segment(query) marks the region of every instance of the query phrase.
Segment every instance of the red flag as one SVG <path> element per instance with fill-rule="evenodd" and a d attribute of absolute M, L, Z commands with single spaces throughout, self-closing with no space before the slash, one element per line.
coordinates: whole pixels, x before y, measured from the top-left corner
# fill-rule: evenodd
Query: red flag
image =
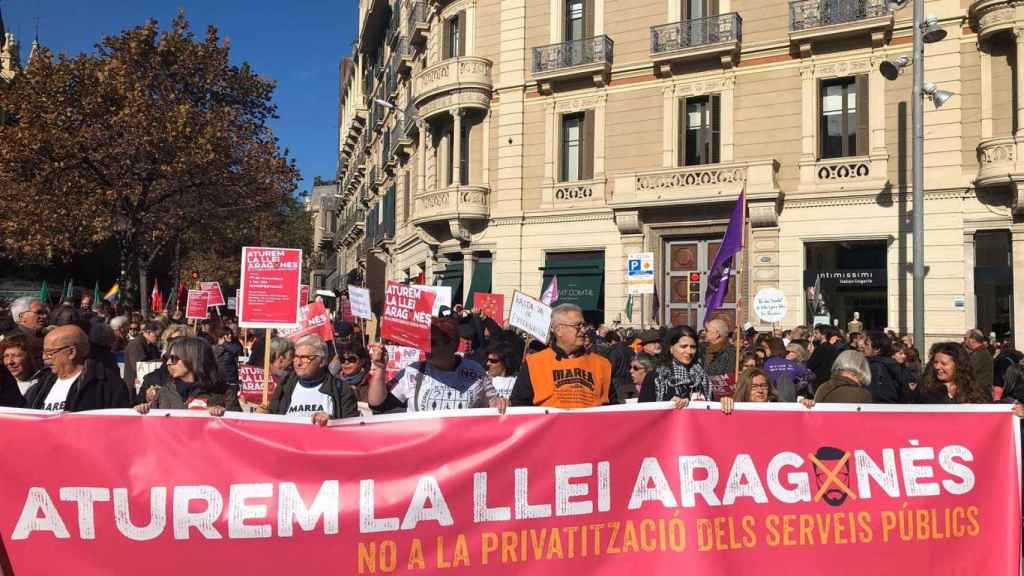
<path fill-rule="evenodd" d="M 425 285 L 426 283 L 425 271 L 421 271 L 417 277 L 416 276 L 415 284 L 421 285 Z"/>
<path fill-rule="evenodd" d="M 158 280 L 154 277 L 152 291 L 150 297 L 150 309 L 153 311 L 160 312 L 164 310 L 164 302 L 161 291 L 159 289 Z"/>
<path fill-rule="evenodd" d="M 186 302 L 187 293 L 188 289 L 186 283 L 182 282 L 178 286 L 176 297 L 176 309 L 182 310 Z"/>

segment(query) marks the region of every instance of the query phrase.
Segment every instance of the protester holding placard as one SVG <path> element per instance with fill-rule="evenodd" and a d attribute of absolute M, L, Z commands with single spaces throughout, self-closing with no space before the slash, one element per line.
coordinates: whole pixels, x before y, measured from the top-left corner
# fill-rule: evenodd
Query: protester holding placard
<path fill-rule="evenodd" d="M 356 398 L 350 386 L 346 386 L 327 369 L 328 361 L 328 351 L 325 343 L 318 335 L 312 334 L 303 337 L 295 344 L 294 371 L 275 390 L 266 409 L 270 413 L 284 415 L 297 415 L 307 417 L 316 425 L 325 426 L 330 419 L 359 416 Z"/>
<path fill-rule="evenodd" d="M 151 399 L 136 405 L 135 410 L 141 414 L 148 414 L 152 409 L 191 410 L 203 410 L 214 416 L 222 416 L 225 411 L 227 385 L 216 362 L 212 348 L 205 340 L 197 337 L 185 337 L 174 340 L 164 358 L 170 380 L 167 384 L 159 387 Z"/>
<path fill-rule="evenodd" d="M 544 406 L 569 409 L 593 407 L 616 402 L 611 383 L 611 365 L 607 359 L 586 349 L 584 335 L 586 326 L 581 308 L 573 304 L 562 304 L 551 310 L 551 347 L 526 357 L 526 367 L 521 369 L 510 398 L 512 406 Z"/>
<path fill-rule="evenodd" d="M 416 362 L 402 369 L 391 382 L 385 383 L 385 354 L 382 346 L 374 346 L 371 352 L 371 358 L 375 371 L 370 381 L 368 400 L 370 407 L 377 413 L 403 408 L 408 412 L 413 412 L 493 407 L 504 413 L 507 403 L 494 388 L 491 378 L 480 364 L 470 359 L 459 357 L 456 353 L 458 342 L 458 323 L 453 317 L 439 318 L 434 317 L 430 329 L 430 352 L 425 362 Z"/>

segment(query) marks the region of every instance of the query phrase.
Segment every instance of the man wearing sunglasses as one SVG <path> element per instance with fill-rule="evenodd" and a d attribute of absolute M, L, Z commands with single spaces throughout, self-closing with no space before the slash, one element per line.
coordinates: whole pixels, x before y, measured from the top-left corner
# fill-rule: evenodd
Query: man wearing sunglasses
<path fill-rule="evenodd" d="M 444 318 L 434 318 L 431 327 L 431 349 L 426 362 L 416 362 L 401 370 L 391 383 L 385 384 L 385 361 L 383 346 L 376 345 L 372 348 L 370 357 L 374 367 L 368 392 L 368 404 L 377 413 L 401 409 L 411 412 L 490 407 L 497 408 L 502 414 L 507 406 L 505 399 L 499 396 L 488 373 L 478 362 L 457 355 L 459 336 L 457 318 L 449 316 Z"/>
<path fill-rule="evenodd" d="M 568 409 L 595 407 L 615 402 L 615 392 L 611 385 L 612 366 L 607 359 L 586 349 L 584 336 L 586 328 L 581 308 L 573 304 L 562 304 L 553 309 L 551 319 L 551 347 L 526 357 L 526 365 L 519 373 L 510 398 L 511 406 L 543 406 Z"/>
<path fill-rule="evenodd" d="M 129 393 L 120 376 L 99 362 L 88 359 L 90 348 L 88 336 L 78 326 L 68 325 L 55 328 L 46 335 L 43 342 L 43 360 L 50 369 L 44 372 L 39 382 L 28 391 L 26 402 L 28 408 L 56 412 L 76 412 L 102 409 L 130 407 Z"/>

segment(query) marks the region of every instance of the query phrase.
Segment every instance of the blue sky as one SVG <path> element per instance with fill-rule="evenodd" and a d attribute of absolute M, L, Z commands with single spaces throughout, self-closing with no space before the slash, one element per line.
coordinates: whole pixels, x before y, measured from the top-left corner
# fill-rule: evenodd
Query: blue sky
<path fill-rule="evenodd" d="M 337 144 L 338 65 L 341 57 L 349 55 L 357 30 L 357 0 L 0 0 L 7 31 L 17 34 L 22 47 L 22 59 L 26 58 L 34 30 L 34 19 L 38 14 L 40 41 L 54 52 L 64 50 L 69 54 L 91 51 L 101 36 L 115 34 L 155 17 L 165 29 L 179 8 L 184 8 L 194 30 L 200 37 L 211 24 L 217 27 L 222 37 L 230 39 L 232 60 L 237 63 L 247 60 L 256 72 L 277 81 L 275 100 L 280 118 L 271 124 L 282 145 L 297 162 L 303 178 L 299 191 L 308 190 L 316 174 L 330 180 L 336 172 Z"/>

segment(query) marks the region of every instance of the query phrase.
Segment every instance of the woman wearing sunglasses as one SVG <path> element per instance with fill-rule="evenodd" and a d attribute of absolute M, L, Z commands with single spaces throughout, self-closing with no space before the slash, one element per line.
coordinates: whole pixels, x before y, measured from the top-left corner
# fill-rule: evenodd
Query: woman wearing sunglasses
<path fill-rule="evenodd" d="M 492 380 L 494 386 L 501 397 L 509 398 L 520 367 L 519 354 L 513 351 L 512 347 L 507 343 L 498 341 L 492 344 L 487 348 L 485 357 L 486 369 Z"/>
<path fill-rule="evenodd" d="M 211 346 L 204 339 L 192 337 L 183 337 L 173 341 L 165 357 L 165 365 L 170 379 L 169 383 L 159 387 L 151 401 L 137 404 L 134 409 L 141 414 L 146 414 L 152 409 L 177 409 L 204 410 L 215 416 L 224 415 L 225 396 L 227 385 L 215 359 Z"/>
<path fill-rule="evenodd" d="M 632 382 L 635 387 L 635 391 L 630 397 L 638 397 L 640 391 L 647 374 L 655 372 L 656 366 L 654 358 L 648 354 L 641 352 L 635 355 L 630 363 L 630 377 Z"/>
<path fill-rule="evenodd" d="M 336 342 L 337 354 L 331 362 L 329 366 L 330 373 L 334 375 L 343 385 L 350 387 L 358 402 L 366 402 L 369 384 L 369 356 L 367 351 L 360 341 L 351 341 L 346 343 Z"/>
<path fill-rule="evenodd" d="M 192 331 L 188 326 L 181 324 L 173 324 L 164 329 L 159 339 L 160 347 L 163 352 L 161 358 L 164 362 L 159 368 L 144 376 L 137 392 L 134 386 L 129 386 L 129 393 L 133 396 L 132 405 L 151 402 L 155 399 L 160 388 L 171 384 L 172 378 L 167 368 L 166 359 L 172 344 L 179 339 L 193 336 Z"/>

